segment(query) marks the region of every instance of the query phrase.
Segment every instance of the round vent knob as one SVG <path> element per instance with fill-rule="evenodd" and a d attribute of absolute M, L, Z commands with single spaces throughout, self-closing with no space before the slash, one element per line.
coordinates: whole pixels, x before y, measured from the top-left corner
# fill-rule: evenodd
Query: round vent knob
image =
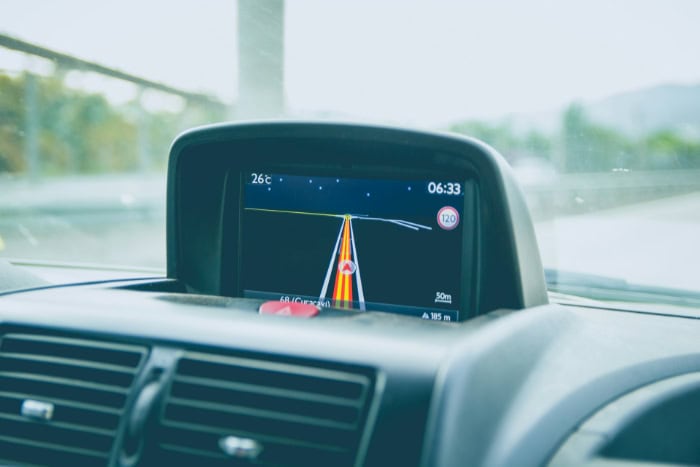
<path fill-rule="evenodd" d="M 231 457 L 253 460 L 257 459 L 263 448 L 261 444 L 257 441 L 252 439 L 233 436 L 224 436 L 219 441 L 219 446 L 224 453 Z"/>

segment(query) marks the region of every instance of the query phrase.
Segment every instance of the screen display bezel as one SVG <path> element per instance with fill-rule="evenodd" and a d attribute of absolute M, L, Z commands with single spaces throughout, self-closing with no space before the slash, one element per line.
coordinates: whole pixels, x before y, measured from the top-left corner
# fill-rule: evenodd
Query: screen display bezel
<path fill-rule="evenodd" d="M 244 273 L 241 249 L 244 244 L 242 220 L 245 201 L 244 192 L 248 173 L 257 171 L 262 172 L 314 177 L 336 177 L 378 180 L 394 180 L 457 181 L 462 183 L 464 195 L 462 209 L 462 236 L 460 258 L 461 269 L 460 276 L 460 301 L 452 307 L 457 310 L 457 321 L 462 321 L 476 314 L 477 300 L 475 282 L 479 259 L 478 254 L 478 189 L 476 181 L 470 175 L 438 170 L 422 170 L 413 168 L 379 167 L 369 167 L 357 165 L 347 165 L 340 167 L 320 167 L 302 164 L 245 164 L 226 173 L 225 200 L 223 204 L 221 224 L 222 274 L 221 281 L 222 295 L 243 297 L 242 277 Z"/>
<path fill-rule="evenodd" d="M 473 229 L 468 230 L 463 251 L 464 263 L 473 266 L 463 270 L 464 320 L 498 309 L 523 309 L 548 303 L 548 295 L 535 233 L 525 200 L 505 159 L 491 147 L 475 139 L 451 134 L 349 123 L 268 121 L 228 123 L 193 129 L 179 136 L 171 148 L 168 166 L 166 233 L 167 243 L 167 278 L 187 293 L 239 297 L 238 225 L 241 196 L 241 174 L 255 170 L 277 171 L 281 173 L 357 174 L 357 176 L 455 178 L 474 182 L 474 201 L 472 215 Z M 254 307 L 257 301 L 241 300 L 239 306 Z"/>

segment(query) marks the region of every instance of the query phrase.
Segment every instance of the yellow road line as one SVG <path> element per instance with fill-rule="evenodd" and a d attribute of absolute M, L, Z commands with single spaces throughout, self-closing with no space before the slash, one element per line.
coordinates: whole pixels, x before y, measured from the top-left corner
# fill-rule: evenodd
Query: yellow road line
<path fill-rule="evenodd" d="M 258 211 L 263 212 L 282 213 L 304 215 L 309 215 L 331 217 L 345 217 L 342 215 L 337 214 L 321 213 L 294 211 L 280 210 L 257 208 L 245 208 L 245 210 Z"/>
<path fill-rule="evenodd" d="M 350 304 L 352 300 L 352 283 L 350 275 L 342 273 L 338 268 L 336 271 L 336 279 L 333 298 L 336 306 L 343 308 L 350 308 Z M 345 261 L 351 260 L 350 241 L 350 215 L 345 215 L 345 221 L 342 236 L 342 240 L 338 265 Z"/>

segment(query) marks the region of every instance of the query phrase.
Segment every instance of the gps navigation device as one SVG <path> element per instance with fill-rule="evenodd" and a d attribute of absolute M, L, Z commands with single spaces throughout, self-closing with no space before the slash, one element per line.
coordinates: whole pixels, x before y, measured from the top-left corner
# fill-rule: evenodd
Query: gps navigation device
<path fill-rule="evenodd" d="M 267 300 L 312 304 L 322 309 L 318 319 L 340 313 L 383 312 L 445 322 L 461 321 L 497 308 L 517 309 L 547 303 L 543 274 L 529 214 L 505 162 L 492 148 L 470 138 L 392 128 L 324 123 L 261 122 L 210 126 L 192 130 L 178 137 L 171 150 L 168 185 L 168 276 L 181 282 L 190 293 L 237 297 L 257 304 Z"/>

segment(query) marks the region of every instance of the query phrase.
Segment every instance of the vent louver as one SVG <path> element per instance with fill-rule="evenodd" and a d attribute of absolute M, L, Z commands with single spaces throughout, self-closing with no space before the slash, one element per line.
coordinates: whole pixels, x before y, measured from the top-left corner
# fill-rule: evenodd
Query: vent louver
<path fill-rule="evenodd" d="M 0 464 L 63 465 L 107 465 L 129 389 L 146 353 L 146 348 L 73 338 L 26 333 L 8 333 L 0 337 Z M 31 416 L 26 409 L 33 406 L 52 407 L 43 420 Z"/>
<path fill-rule="evenodd" d="M 254 463 L 266 465 L 352 465 L 355 461 L 359 442 L 363 431 L 373 383 L 372 374 L 245 358 L 188 353 L 180 361 L 163 409 L 160 443 L 162 452 L 169 453 L 173 462 L 195 465 L 204 461 L 209 465 L 218 459 L 225 463 L 229 461 L 218 444 L 228 436 L 254 441 L 263 447 Z"/>

